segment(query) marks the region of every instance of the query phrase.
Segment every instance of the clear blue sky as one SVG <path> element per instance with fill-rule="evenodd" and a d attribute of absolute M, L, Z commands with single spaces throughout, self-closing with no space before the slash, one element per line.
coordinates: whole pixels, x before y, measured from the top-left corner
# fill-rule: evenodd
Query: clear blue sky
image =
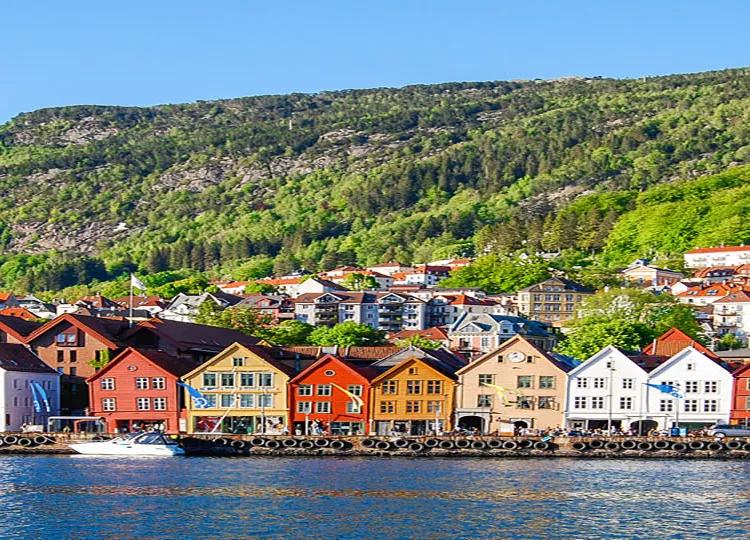
<path fill-rule="evenodd" d="M 750 41 L 746 24 L 750 17 L 750 1 L 713 2 L 650 0 L 549 1 L 395 0 L 299 1 L 142 0 L 4 0 L 0 9 L 0 33 L 4 49 L 0 55 L 0 122 L 36 108 L 77 104 L 146 105 L 263 94 L 373 87 L 450 81 L 549 78 L 572 75 L 629 77 L 698 71 L 750 65 Z"/>

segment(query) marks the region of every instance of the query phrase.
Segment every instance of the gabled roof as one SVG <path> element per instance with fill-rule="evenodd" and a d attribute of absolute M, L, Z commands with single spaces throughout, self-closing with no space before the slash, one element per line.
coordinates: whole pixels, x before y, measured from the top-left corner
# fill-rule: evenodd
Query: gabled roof
<path fill-rule="evenodd" d="M 220 359 L 228 355 L 237 350 L 244 350 L 253 354 L 289 377 L 293 377 L 296 372 L 291 368 L 280 362 L 269 354 L 269 352 L 262 347 L 258 346 L 246 345 L 242 343 L 233 343 L 215 355 L 207 361 L 199 365 L 190 371 L 184 374 L 183 378 L 191 377 L 200 372 L 211 367 Z"/>
<path fill-rule="evenodd" d="M 57 372 L 46 364 L 37 356 L 24 346 L 20 344 L 0 343 L 0 367 L 6 371 L 27 372 L 50 374 L 57 374 Z"/>
<path fill-rule="evenodd" d="M 345 361 L 332 354 L 325 354 L 312 364 L 293 377 L 289 382 L 295 383 L 303 379 L 308 375 L 327 363 L 332 362 L 368 381 L 368 382 L 378 376 L 381 371 L 365 366 L 359 366 Z"/>
<path fill-rule="evenodd" d="M 513 329 L 516 333 L 521 333 L 526 335 L 549 336 L 548 325 L 541 322 L 514 316 L 506 315 L 483 313 L 471 313 L 465 312 L 454 322 L 449 331 L 453 333 L 457 332 L 470 325 L 474 325 L 478 329 L 483 332 L 487 332 L 496 331 L 504 322 L 512 325 Z"/>
<path fill-rule="evenodd" d="M 625 354 L 613 345 L 608 345 L 569 371 L 567 376 L 572 377 L 577 376 L 578 374 L 589 366 L 603 358 L 612 355 L 624 360 L 631 362 L 645 373 L 647 371 L 641 365 Z"/>
<path fill-rule="evenodd" d="M 728 367 L 722 362 L 720 362 L 703 354 L 693 347 L 687 347 L 678 352 L 655 368 L 651 373 L 651 377 L 655 376 L 681 360 L 685 357 L 693 353 L 696 353 L 704 357 L 708 360 L 725 370 L 729 371 Z"/>
<path fill-rule="evenodd" d="M 25 342 L 26 338 L 37 329 L 42 326 L 42 323 L 19 317 L 0 314 L 0 329 L 20 341 Z"/>
<path fill-rule="evenodd" d="M 702 278 L 709 277 L 715 274 L 722 276 L 733 276 L 736 272 L 736 267 L 732 266 L 715 266 L 711 267 L 707 267 L 701 268 L 696 270 L 693 277 L 698 278 Z"/>
<path fill-rule="evenodd" d="M 152 307 L 159 307 L 164 308 L 169 303 L 158 296 L 145 296 L 133 295 L 133 308 Z M 114 301 L 122 307 L 125 308 L 130 308 L 130 296 L 115 298 Z"/>
<path fill-rule="evenodd" d="M 68 323 L 82 331 L 92 335 L 111 349 L 119 348 L 122 344 L 121 335 L 127 328 L 129 323 L 125 319 L 119 318 L 111 318 L 95 317 L 78 314 L 68 313 L 57 317 L 49 321 L 36 329 L 26 338 L 25 342 L 29 343 L 35 339 L 58 326 L 64 322 Z"/>
<path fill-rule="evenodd" d="M 179 358 L 168 354 L 162 351 L 149 349 L 137 349 L 129 346 L 109 362 L 103 368 L 87 379 L 87 382 L 94 381 L 110 371 L 115 366 L 122 362 L 126 358 L 134 354 L 154 365 L 165 373 L 176 377 L 180 377 L 198 366 L 200 362 L 190 359 Z"/>
<path fill-rule="evenodd" d="M 642 353 L 646 355 L 667 357 L 671 357 L 682 350 L 688 347 L 692 347 L 709 357 L 716 360 L 719 357 L 696 340 L 677 328 L 673 327 L 660 336 L 643 348 Z"/>
<path fill-rule="evenodd" d="M 456 373 L 457 369 L 452 369 L 430 357 L 408 356 L 401 361 L 394 365 L 389 367 L 370 382 L 374 384 L 401 370 L 407 364 L 413 362 L 421 363 L 427 366 L 448 378 L 455 380 L 457 379 Z M 372 365 L 377 368 L 377 363 Z"/>
<path fill-rule="evenodd" d="M 299 295 L 293 299 L 293 302 L 298 303 L 314 303 L 316 299 L 326 296 L 330 296 L 337 302 L 341 302 L 347 298 L 348 298 L 348 294 L 346 294 L 336 291 L 338 292 L 322 292 L 304 293 Z"/>
<path fill-rule="evenodd" d="M 447 331 L 442 327 L 432 327 L 422 330 L 402 330 L 390 336 L 390 340 L 395 341 L 409 338 L 413 336 L 420 336 L 424 338 L 436 341 L 442 341 L 448 339 Z"/>
<path fill-rule="evenodd" d="M 731 293 L 717 301 L 713 304 L 734 303 L 750 302 L 750 293 L 745 290 L 735 292 Z"/>
<path fill-rule="evenodd" d="M 214 326 L 163 319 L 153 318 L 146 321 L 140 322 L 128 332 L 126 339 L 130 339 L 135 334 L 140 331 L 149 331 L 173 344 L 179 349 L 188 349 L 212 351 L 218 352 L 236 342 L 246 345 L 254 345 L 258 343 L 259 339 L 236 330 Z"/>
<path fill-rule="evenodd" d="M 560 370 L 567 373 L 579 365 L 579 361 L 570 357 L 546 352 L 539 349 L 521 335 L 516 335 L 501 344 L 498 348 L 484 354 L 472 362 L 457 371 L 457 375 L 461 375 L 510 348 L 520 342 L 524 343 L 535 351 L 542 357 L 551 363 Z"/>
<path fill-rule="evenodd" d="M 399 350 L 372 363 L 372 367 L 382 369 L 402 364 L 405 359 L 414 358 L 419 358 L 435 369 L 448 376 L 455 377 L 455 372 L 466 365 L 465 359 L 443 348 L 433 349 L 428 349 L 417 347 L 410 345 L 409 347 Z"/>
<path fill-rule="evenodd" d="M 14 297 L 14 294 L 11 292 L 0 292 L 0 302 L 4 302 L 8 301 L 11 297 Z"/>
<path fill-rule="evenodd" d="M 743 251 L 750 251 L 750 246 L 725 246 L 715 247 L 697 248 L 687 251 L 686 254 L 718 253 L 732 252 Z"/>
<path fill-rule="evenodd" d="M 119 309 L 121 306 L 116 302 L 99 294 L 91 296 L 85 296 L 76 301 L 74 304 L 91 308 L 102 309 Z"/>

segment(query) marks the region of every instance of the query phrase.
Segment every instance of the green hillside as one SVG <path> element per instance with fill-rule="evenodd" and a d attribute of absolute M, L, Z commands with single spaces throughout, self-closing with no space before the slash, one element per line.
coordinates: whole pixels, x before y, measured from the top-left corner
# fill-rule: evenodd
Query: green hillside
<path fill-rule="evenodd" d="M 595 79 L 447 84 L 383 89 L 269 96 L 144 108 L 81 106 L 42 110 L 20 115 L 0 128 L 0 286 L 20 289 L 58 289 L 72 284 L 112 278 L 131 270 L 154 272 L 184 268 L 241 274 L 248 269 L 283 272 L 299 267 L 320 271 L 344 263 L 370 264 L 393 258 L 408 262 L 490 251 L 502 253 L 523 249 L 566 250 L 594 256 L 603 265 L 621 264 L 638 255 L 674 256 L 691 245 L 750 240 L 743 226 L 746 205 L 742 203 L 749 169 L 735 166 L 750 162 L 750 69 L 629 80 Z M 680 180 L 730 170 L 727 174 L 696 180 Z"/>

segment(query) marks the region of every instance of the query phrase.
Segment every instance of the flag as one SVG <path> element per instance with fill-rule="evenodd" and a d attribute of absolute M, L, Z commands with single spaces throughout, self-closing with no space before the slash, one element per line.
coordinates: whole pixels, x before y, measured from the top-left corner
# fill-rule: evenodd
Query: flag
<path fill-rule="evenodd" d="M 195 388 L 181 381 L 177 381 L 177 384 L 185 388 L 192 398 L 193 399 L 193 403 L 196 408 L 204 408 L 208 406 L 208 401 L 204 395 L 201 392 Z"/>
<path fill-rule="evenodd" d="M 29 387 L 31 391 L 32 395 L 33 404 L 35 412 L 40 413 L 41 411 L 41 405 L 37 391 L 37 390 L 33 382 L 29 382 Z"/>
<path fill-rule="evenodd" d="M 147 289 L 146 285 L 133 274 L 131 273 L 130 285 L 134 288 L 139 290 L 144 291 Z"/>
<path fill-rule="evenodd" d="M 518 398 L 524 396 L 521 392 L 517 390 L 507 389 L 501 386 L 493 384 L 487 383 L 481 383 L 481 385 L 494 389 L 503 402 L 506 406 L 511 403 L 508 398 L 508 394 L 514 395 Z"/>
<path fill-rule="evenodd" d="M 44 406 L 45 411 L 49 413 L 51 409 L 48 397 L 46 392 L 41 384 L 37 382 L 31 381 L 30 386 L 32 389 L 32 393 L 34 389 L 35 389 Z M 38 410 L 37 408 L 37 412 L 41 412 Z"/>
<path fill-rule="evenodd" d="M 358 396 L 351 392 L 334 383 L 331 383 L 331 386 L 335 387 L 340 390 L 346 395 L 351 398 L 352 402 L 359 407 L 360 412 L 363 409 L 364 403 L 362 399 Z"/>
<path fill-rule="evenodd" d="M 674 397 L 679 399 L 684 397 L 684 395 L 676 386 L 664 383 L 658 384 L 647 383 L 646 385 L 656 389 L 663 393 L 668 394 Z"/>

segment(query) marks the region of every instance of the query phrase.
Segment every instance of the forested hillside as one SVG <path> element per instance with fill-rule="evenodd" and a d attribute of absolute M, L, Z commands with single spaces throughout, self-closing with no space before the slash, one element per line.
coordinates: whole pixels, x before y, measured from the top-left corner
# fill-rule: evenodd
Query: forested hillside
<path fill-rule="evenodd" d="M 243 269 L 284 272 L 300 267 L 315 271 L 346 263 L 372 264 L 387 259 L 415 262 L 461 254 L 542 249 L 594 255 L 598 265 L 617 265 L 635 256 L 673 256 L 698 243 L 750 241 L 744 202 L 750 171 L 744 168 L 693 183 L 691 179 L 750 162 L 750 69 L 631 80 L 592 79 L 446 84 L 413 87 L 257 97 L 146 108 L 78 106 L 23 113 L 0 128 L 0 286 L 24 290 L 58 289 L 76 283 L 108 279 L 132 270 L 150 273 L 185 268 L 241 273 Z"/>

